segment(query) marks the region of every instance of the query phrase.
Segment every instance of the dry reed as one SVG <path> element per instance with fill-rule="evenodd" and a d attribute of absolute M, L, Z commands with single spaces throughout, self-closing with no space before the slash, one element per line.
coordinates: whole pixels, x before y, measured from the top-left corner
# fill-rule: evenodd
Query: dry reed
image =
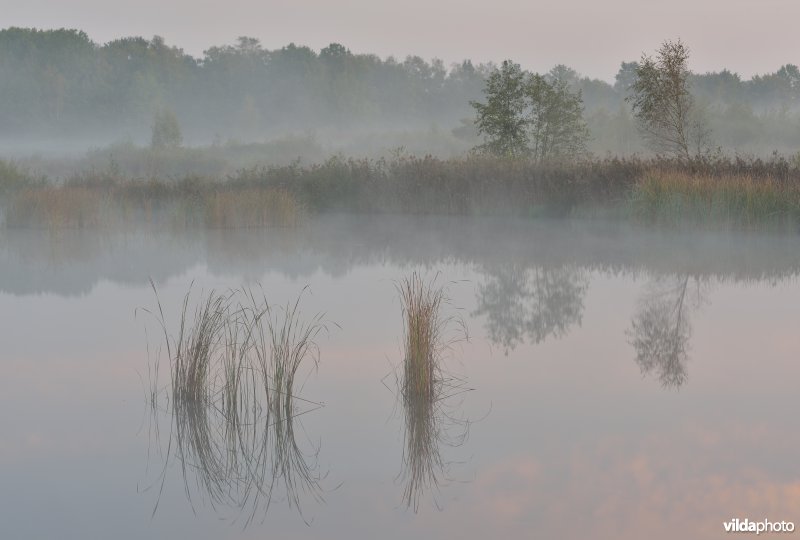
<path fill-rule="evenodd" d="M 103 192 L 84 187 L 61 187 L 49 186 L 21 190 L 12 197 L 5 216 L 7 226 L 16 227 L 39 227 L 53 229 L 67 229 L 97 227 L 110 217 L 106 212 L 110 202 L 108 196 Z"/>
<path fill-rule="evenodd" d="M 304 323 L 299 308 L 300 299 L 284 308 L 276 308 L 268 303 L 262 290 L 257 296 L 250 288 L 219 293 L 212 291 L 203 297 L 194 309 L 190 309 L 190 291 L 184 298 L 177 333 L 169 334 L 160 301 L 157 311 L 147 311 L 155 316 L 163 333 L 171 381 L 166 398 L 171 416 L 171 429 L 161 481 L 162 490 L 172 447 L 182 469 L 185 490 L 193 507 L 189 478 L 193 476 L 213 506 L 222 505 L 235 508 L 245 516 L 244 525 L 248 524 L 262 511 L 266 516 L 276 485 L 282 485 L 289 503 L 301 511 L 301 492 L 320 499 L 320 480 L 312 454 L 303 451 L 294 439 L 294 418 L 300 413 L 298 401 L 304 405 L 307 412 L 322 405 L 301 398 L 296 394 L 300 390 L 296 376 L 305 364 L 316 370 L 319 354 L 315 339 L 328 329 L 320 314 Z M 157 395 L 151 403 L 159 402 Z"/>
<path fill-rule="evenodd" d="M 207 226 L 217 228 L 287 227 L 299 225 L 304 213 L 303 208 L 289 192 L 279 189 L 265 189 L 249 188 L 232 191 L 220 191 L 205 195 L 205 221 Z"/>
<path fill-rule="evenodd" d="M 5 214 L 5 226 L 17 228 L 23 227 L 57 229 L 104 228 L 136 224 L 180 226 L 205 226 L 211 228 L 247 228 L 292 227 L 299 225 L 306 214 L 304 208 L 288 191 L 274 188 L 232 188 L 193 183 L 168 187 L 162 184 L 129 182 L 118 185 L 70 184 L 22 189 L 10 195 Z"/>
<path fill-rule="evenodd" d="M 465 381 L 449 373 L 444 366 L 445 355 L 457 341 L 467 338 L 466 328 L 462 319 L 443 315 L 442 307 L 449 303 L 444 287 L 436 284 L 436 278 L 427 284 L 416 272 L 396 285 L 401 300 L 404 330 L 403 364 L 398 382 L 404 417 L 404 445 L 402 478 L 405 484 L 403 498 L 408 507 L 418 511 L 421 496 L 427 489 L 439 487 L 447 466 L 441 452 L 441 444 L 456 446 L 463 443 L 468 433 L 469 422 L 450 412 L 445 405 L 448 399 L 467 390 Z M 454 325 L 459 328 L 454 334 Z"/>
<path fill-rule="evenodd" d="M 795 221 L 800 217 L 800 184 L 771 177 L 758 177 L 748 174 L 730 174 L 714 175 L 706 173 L 655 169 L 646 172 L 635 185 L 630 195 L 631 210 L 638 218 L 653 222 L 668 223 L 688 222 L 695 223 L 707 221 L 752 226 L 761 223 Z"/>

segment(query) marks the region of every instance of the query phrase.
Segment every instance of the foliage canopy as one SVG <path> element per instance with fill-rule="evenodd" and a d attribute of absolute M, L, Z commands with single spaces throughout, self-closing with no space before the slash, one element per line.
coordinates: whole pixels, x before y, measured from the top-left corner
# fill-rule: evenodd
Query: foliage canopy
<path fill-rule="evenodd" d="M 152 129 L 152 135 L 151 146 L 154 148 L 170 148 L 179 147 L 182 142 L 182 136 L 179 122 L 175 114 L 169 110 L 164 109 L 156 113 Z"/>
<path fill-rule="evenodd" d="M 569 87 L 565 69 L 555 70 L 550 77 L 524 72 L 519 65 L 507 60 L 488 77 L 485 90 L 486 103 L 472 102 L 476 115 L 476 126 L 486 141 L 480 148 L 495 155 L 514 156 L 530 156 L 539 161 L 584 153 L 590 135 L 584 118 L 581 91 L 573 92 Z"/>
<path fill-rule="evenodd" d="M 707 151 L 709 133 L 700 116 L 689 88 L 691 73 L 687 66 L 689 51 L 681 40 L 664 42 L 657 52 L 655 58 L 643 54 L 640 63 L 635 67 L 635 78 L 630 88 L 631 93 L 626 99 L 631 102 L 634 115 L 647 142 L 655 152 L 685 159 L 690 158 L 693 148 L 699 156 Z"/>

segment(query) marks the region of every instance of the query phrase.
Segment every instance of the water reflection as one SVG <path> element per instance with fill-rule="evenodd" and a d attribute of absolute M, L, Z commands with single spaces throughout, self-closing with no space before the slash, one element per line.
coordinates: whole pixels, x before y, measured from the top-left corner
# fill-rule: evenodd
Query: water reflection
<path fill-rule="evenodd" d="M 459 394 L 470 390 L 466 385 L 466 381 L 450 375 L 437 383 L 440 387 L 440 394 L 433 397 L 417 393 L 403 393 L 402 398 L 404 433 L 402 467 L 399 478 L 403 485 L 403 503 L 415 512 L 419 510 L 421 500 L 426 493 L 432 493 L 434 506 L 441 509 L 436 497 L 438 490 L 442 483 L 452 480 L 450 473 L 451 462 L 443 458 L 443 448 L 463 446 L 469 435 L 470 421 L 460 415 L 459 409 L 460 399 L 454 399 Z"/>
<path fill-rule="evenodd" d="M 782 281 L 800 272 L 800 236 L 733 232 L 681 233 L 640 228 L 612 221 L 556 221 L 418 216 L 342 216 L 326 215 L 315 218 L 297 231 L 132 231 L 128 232 L 66 231 L 55 237 L 46 231 L 0 230 L 0 291 L 18 295 L 45 292 L 66 295 L 88 292 L 101 281 L 147 286 L 147 275 L 163 280 L 178 276 L 197 264 L 205 264 L 214 274 L 259 275 L 272 270 L 291 277 L 308 276 L 319 271 L 338 277 L 362 265 L 389 264 L 396 266 L 433 266 L 446 260 L 488 269 L 489 283 L 497 279 L 497 292 L 487 285 L 486 302 L 502 304 L 502 297 L 514 296 L 504 288 L 522 289 L 525 296 L 526 269 L 542 267 L 555 270 L 567 268 L 612 274 L 645 271 L 658 275 L 684 274 L 725 279 Z"/>
<path fill-rule="evenodd" d="M 49 256 L 50 244 L 6 243 L 0 247 L 0 303 L 4 308 L 4 371 L 0 381 L 6 437 L 0 438 L 5 516 L 0 528 L 2 538 L 194 538 L 258 537 L 405 538 L 417 536 L 475 538 L 715 538 L 733 506 L 750 515 L 787 516 L 799 505 L 798 437 L 791 436 L 796 400 L 800 287 L 786 278 L 797 275 L 800 237 L 641 233 L 606 237 L 593 231 L 522 224 L 517 230 L 461 220 L 448 230 L 430 228 L 416 217 L 377 237 L 374 222 L 362 217 L 360 228 L 320 227 L 295 244 L 262 232 L 240 242 L 226 235 L 199 238 L 192 246 L 154 236 L 82 251 L 74 244 L 75 260 Z M 275 427 L 264 400 L 259 410 L 224 408 L 215 397 L 177 405 L 162 394 L 158 402 L 162 454 L 153 454 L 149 493 L 137 496 L 132 487 L 141 477 L 146 442 L 137 437 L 139 384 L 133 371 L 143 366 L 141 320 L 132 320 L 133 307 L 149 302 L 146 277 L 153 274 L 170 306 L 178 304 L 191 278 L 202 286 L 233 287 L 250 277 L 283 294 L 311 281 L 315 310 L 336 306 L 335 319 L 344 326 L 323 350 L 331 368 L 310 384 L 307 397 L 324 399 L 336 408 L 298 416 L 315 406 L 296 400 L 294 414 Z M 387 280 L 425 266 L 444 270 L 445 278 L 492 284 L 504 263 L 516 270 L 516 283 L 533 290 L 534 277 L 563 267 L 583 272 L 590 281 L 580 321 L 564 325 L 570 334 L 556 341 L 553 333 L 536 349 L 543 362 L 487 362 L 483 327 L 476 327 L 476 345 L 459 347 L 454 357 L 495 412 L 457 449 L 464 427 L 448 418 L 472 418 L 477 391 L 437 402 L 397 391 L 397 421 L 384 425 L 394 394 L 373 384 L 387 373 L 382 356 L 396 351 L 401 332 L 398 305 L 386 298 Z M 650 373 L 642 380 L 634 346 L 632 320 L 655 321 L 656 336 L 680 336 L 677 356 L 643 356 Z M 314 504 L 318 483 L 327 491 L 327 463 L 347 482 L 330 505 Z M 713 283 L 713 305 L 695 312 L 697 284 Z M 681 393 L 663 391 L 658 380 L 664 365 L 674 371 L 665 379 L 692 384 Z M 286 477 L 293 486 L 310 529 L 286 503 Z M 471 285 L 453 294 L 470 313 L 479 306 Z M 157 517 L 147 520 L 155 502 L 162 467 L 167 477 Z M 199 517 L 193 520 L 183 491 L 190 495 Z M 519 344 L 517 355 L 530 357 L 533 347 Z M 310 471 L 312 486 L 304 489 L 304 463 Z M 238 520 L 233 528 L 217 519 L 218 514 Z M 456 391 L 463 380 L 446 373 Z M 649 278 L 662 294 L 644 289 Z M 244 534 L 238 530 L 249 519 L 255 522 Z M 446 512 L 434 511 L 432 493 Z M 80 298 L 60 298 L 75 292 L 90 293 Z M 312 432 L 308 442 L 300 421 Z M 466 486 L 452 480 L 475 479 Z"/>
<path fill-rule="evenodd" d="M 193 509 L 198 495 L 215 509 L 224 506 L 235 510 L 234 521 L 242 517 L 244 527 L 260 516 L 263 520 L 275 496 L 279 494 L 302 514 L 301 497 L 308 496 L 316 500 L 321 500 L 320 476 L 316 461 L 317 449 L 302 450 L 295 439 L 297 417 L 318 407 L 314 404 L 303 410 L 296 406 L 289 414 L 278 416 L 256 405 L 251 408 L 239 406 L 236 411 L 225 411 L 216 403 L 190 401 L 178 398 L 168 412 L 173 418 L 164 454 L 164 463 L 158 486 L 160 497 L 169 465 L 174 458 L 180 466 L 186 495 Z M 156 434 L 154 444 L 161 446 Z"/>
<path fill-rule="evenodd" d="M 446 357 L 457 343 L 468 338 L 463 320 L 444 315 L 443 310 L 449 303 L 444 287 L 436 283 L 436 278 L 427 283 L 416 272 L 396 285 L 401 298 L 404 330 L 403 362 L 397 373 L 395 381 L 404 421 L 402 468 L 399 478 L 404 485 L 403 498 L 405 505 L 417 512 L 425 492 L 432 492 L 437 508 L 436 494 L 441 483 L 449 479 L 449 462 L 443 458 L 442 447 L 461 446 L 467 439 L 470 422 L 459 414 L 460 395 L 469 390 L 464 379 L 456 376 L 446 367 Z"/>
<path fill-rule="evenodd" d="M 565 336 L 573 326 L 580 325 L 584 307 L 584 299 L 589 283 L 586 271 L 569 266 L 558 268 L 525 267 L 516 264 L 489 272 L 486 282 L 480 285 L 477 298 L 478 308 L 473 315 L 486 315 L 486 325 L 489 337 L 494 343 L 504 347 L 506 354 L 527 339 L 536 345 L 549 337 L 559 338 Z"/>
<path fill-rule="evenodd" d="M 301 498 L 304 494 L 321 501 L 321 479 L 316 462 L 318 447 L 303 451 L 296 440 L 297 417 L 322 407 L 295 394 L 295 379 L 304 364 L 311 363 L 316 368 L 319 353 L 314 339 L 327 328 L 318 316 L 307 322 L 301 320 L 297 302 L 277 309 L 268 304 L 262 290 L 260 297 L 248 288 L 218 294 L 213 291 L 190 303 L 191 291 L 185 296 L 177 336 L 169 335 L 160 302 L 156 311 L 148 312 L 155 317 L 164 335 L 163 347 L 169 360 L 170 385 L 162 389 L 158 387 L 159 354 L 151 367 L 150 403 L 152 414 L 151 439 L 164 459 L 158 484 L 158 497 L 153 513 L 157 510 L 170 463 L 176 461 L 180 465 L 185 492 L 194 511 L 196 495 L 208 501 L 213 508 L 224 506 L 235 510 L 246 526 L 259 516 L 264 518 L 275 496 L 281 496 L 302 515 Z M 164 451 L 160 437 L 161 416 L 167 416 L 169 431 Z"/>
<path fill-rule="evenodd" d="M 685 275 L 679 276 L 655 278 L 648 284 L 647 290 L 640 300 L 638 308 L 632 319 L 631 326 L 627 333 L 630 343 L 636 351 L 635 361 L 639 366 L 643 375 L 654 375 L 664 388 L 677 388 L 686 383 L 688 375 L 687 364 L 689 357 L 689 342 L 692 331 L 690 316 L 692 310 L 700 306 L 705 299 L 704 290 L 707 284 L 695 278 Z"/>
<path fill-rule="evenodd" d="M 54 232 L 26 229 L 11 231 L 0 231 L 0 291 L 18 295 L 41 294 L 56 294 L 60 296 L 76 296 L 88 294 L 103 279 L 119 283 L 147 286 L 148 277 L 161 281 L 179 274 L 198 262 L 201 254 L 199 238 L 192 234 L 177 235 L 140 231 L 66 230 Z"/>

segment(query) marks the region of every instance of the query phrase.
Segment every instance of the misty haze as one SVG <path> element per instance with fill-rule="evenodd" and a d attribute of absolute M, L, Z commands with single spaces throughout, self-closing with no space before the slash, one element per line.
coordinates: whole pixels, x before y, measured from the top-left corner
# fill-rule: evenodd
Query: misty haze
<path fill-rule="evenodd" d="M 800 36 L 794 29 L 800 6 L 775 0 L 644 3 L 631 0 L 469 4 L 441 0 L 385 5 L 356 0 L 338 4 L 232 1 L 226 4 L 30 0 L 25 4 L 0 2 L 0 376 L 0 539 L 169 538 L 424 538 L 705 539 L 794 532 L 800 506 L 800 435 L 794 428 L 800 353 Z"/>

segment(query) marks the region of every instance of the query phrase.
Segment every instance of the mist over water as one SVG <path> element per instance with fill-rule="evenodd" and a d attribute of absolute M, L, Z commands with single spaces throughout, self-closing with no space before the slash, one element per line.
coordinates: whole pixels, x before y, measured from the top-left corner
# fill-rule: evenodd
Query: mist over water
<path fill-rule="evenodd" d="M 189 54 L 167 38 L 120 37 L 100 44 L 80 29 L 42 30 L 7 28 L 0 31 L 0 158 L 21 159 L 33 168 L 55 178 L 68 177 L 71 172 L 119 167 L 133 174 L 127 162 L 156 159 L 136 154 L 136 148 L 150 145 L 155 118 L 165 110 L 176 116 L 184 145 L 213 147 L 202 156 L 187 154 L 183 161 L 203 159 L 204 165 L 182 168 L 179 174 L 217 174 L 261 163 L 281 163 L 298 158 L 313 163 L 338 151 L 351 156 L 386 156 L 397 150 L 448 157 L 461 155 L 480 142 L 470 101 L 482 101 L 485 79 L 503 58 L 490 62 L 466 59 L 451 63 L 416 56 L 394 57 L 352 51 L 338 41 L 317 49 L 293 43 L 271 48 L 252 37 L 241 37 L 231 44 L 209 44 L 202 54 Z M 797 128 L 800 99 L 800 74 L 795 63 L 778 63 L 749 78 L 726 69 L 692 75 L 691 87 L 717 146 L 729 154 L 768 156 L 774 151 L 792 155 L 800 145 L 800 133 Z M 562 63 L 539 70 L 550 78 L 565 80 L 573 91 L 580 90 L 590 134 L 589 149 L 597 155 L 646 154 L 626 101 L 635 63 L 643 51 L 632 48 L 604 78 L 588 77 Z M 168 169 L 153 171 L 161 175 L 176 174 Z"/>
<path fill-rule="evenodd" d="M 0 358 L 0 539 L 441 538 L 547 538 L 612 540 L 718 538 L 745 521 L 797 522 L 800 505 L 800 432 L 796 413 L 800 350 L 800 70 L 796 64 L 798 7 L 770 0 L 756 7 L 740 0 L 650 2 L 464 3 L 252 3 L 117 2 L 32 0 L 5 6 L 0 4 Z"/>
<path fill-rule="evenodd" d="M 791 519 L 797 480 L 791 382 L 796 375 L 799 249 L 793 234 L 661 231 L 611 222 L 535 221 L 513 219 L 374 217 L 323 216 L 296 230 L 148 234 L 91 232 L 5 231 L 0 244 L 2 335 L 9 372 L 0 385 L 7 436 L 0 449 L 3 476 L 3 537 L 84 536 L 239 538 L 264 536 L 350 538 L 357 536 L 401 538 L 433 532 L 443 538 L 482 538 L 494 530 L 513 538 L 534 529 L 550 536 L 613 538 L 717 537 L 732 508 Z M 190 283 L 196 292 L 259 284 L 276 306 L 288 302 L 308 286 L 301 305 L 304 318 L 320 312 L 339 326 L 319 340 L 320 370 L 305 375 L 302 397 L 325 406 L 295 418 L 294 443 L 320 476 L 319 495 L 299 492 L 302 512 L 287 503 L 291 494 L 276 488 L 269 506 L 242 529 L 248 515 L 232 505 L 215 504 L 191 470 L 186 484 L 177 461 L 166 469 L 164 490 L 159 497 L 159 473 L 168 454 L 168 423 L 161 425 L 161 446 L 154 445 L 145 389 L 157 331 L 135 308 L 155 306 L 147 276 L 154 278 L 167 321 L 174 323 Z M 395 283 L 414 272 L 446 283 L 450 302 L 443 313 L 463 317 L 470 336 L 447 353 L 446 368 L 470 389 L 446 403 L 448 415 L 470 421 L 467 437 L 456 445 L 433 441 L 443 465 L 435 483 L 418 493 L 418 512 L 404 504 L 403 419 L 392 384 L 385 382 L 402 358 L 403 323 Z"/>

